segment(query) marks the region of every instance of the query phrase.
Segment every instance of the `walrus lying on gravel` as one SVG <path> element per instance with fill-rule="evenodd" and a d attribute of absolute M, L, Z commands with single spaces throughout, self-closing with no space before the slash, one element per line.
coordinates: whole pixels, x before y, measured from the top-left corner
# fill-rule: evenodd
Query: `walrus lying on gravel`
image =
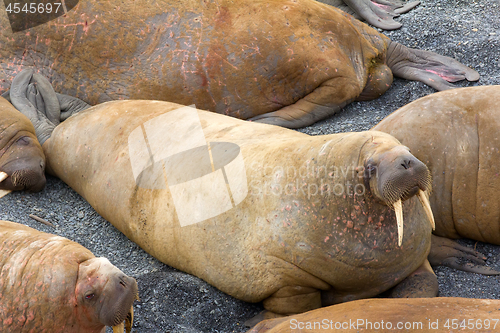
<path fill-rule="evenodd" d="M 4 333 L 37 332 L 92 333 L 105 332 L 105 326 L 113 326 L 113 332 L 123 332 L 125 325 L 129 333 L 131 328 L 133 312 L 132 304 L 137 297 L 138 290 L 136 281 L 123 273 L 104 258 L 96 258 L 90 251 L 79 244 L 62 237 L 37 231 L 21 224 L 0 220 L 0 331 Z"/>
<path fill-rule="evenodd" d="M 43 189 L 46 181 L 44 172 L 45 168 L 45 158 L 41 147 L 36 137 L 34 127 L 27 117 L 19 112 L 4 98 L 0 97 L 0 190 L 27 190 L 35 192 Z"/>
<path fill-rule="evenodd" d="M 348 133 L 313 137 L 283 128 L 248 122 L 167 102 L 134 100 L 103 103 L 74 115 L 56 127 L 38 110 L 26 100 L 20 107 L 44 134 L 43 148 L 47 158 L 47 171 L 59 177 L 85 198 L 95 210 L 133 241 L 162 262 L 201 278 L 234 297 L 250 302 L 263 301 L 265 309 L 282 314 L 298 313 L 322 306 L 376 295 L 398 284 L 397 295 L 436 296 L 437 282 L 426 259 L 429 250 L 432 215 L 426 194 L 430 181 L 428 169 L 391 136 L 381 132 Z"/>
<path fill-rule="evenodd" d="M 431 206 L 436 219 L 436 227 L 430 259 L 432 263 L 443 264 L 459 269 L 485 274 L 492 273 L 499 273 L 480 266 L 483 262 L 477 253 L 442 237 L 455 239 L 463 237 L 494 244 L 500 245 L 500 205 L 498 199 L 500 184 L 498 160 L 500 162 L 500 86 L 481 86 L 455 89 L 421 98 L 399 109 L 385 118 L 373 128 L 393 135 L 412 151 L 414 155 L 428 166 L 432 174 L 433 192 L 430 198 Z M 465 264 L 463 259 L 470 259 L 478 265 Z"/>
<path fill-rule="evenodd" d="M 303 314 L 269 320 L 262 322 L 252 329 L 249 333 L 255 333 L 326 332 L 358 332 L 362 331 L 379 332 L 387 332 L 392 330 L 400 332 L 451 332 L 464 329 L 476 332 L 497 332 L 499 328 L 500 306 L 500 300 L 457 298 L 448 297 L 444 298 L 388 299 L 373 299 L 359 300 L 314 310 Z"/>
<path fill-rule="evenodd" d="M 293 128 L 303 127 L 330 116 L 352 101 L 373 99 L 384 93 L 392 83 L 393 75 L 407 79 L 421 81 L 439 90 L 455 87 L 449 83 L 463 80 L 476 81 L 480 77 L 477 72 L 450 58 L 426 51 L 411 49 L 390 40 L 370 27 L 338 9 L 312 0 L 269 1 L 241 0 L 237 1 L 159 0 L 153 4 L 145 1 L 121 2 L 119 6 L 110 1 L 80 0 L 77 6 L 60 18 L 19 33 L 12 33 L 6 15 L 0 15 L 0 35 L 1 65 L 4 77 L 0 82 L 0 93 L 6 89 L 15 75 L 25 68 L 35 68 L 52 81 L 57 91 L 79 98 L 91 104 L 120 99 L 145 99 L 164 100 L 185 105 L 195 104 L 199 108 L 236 117 Z"/>

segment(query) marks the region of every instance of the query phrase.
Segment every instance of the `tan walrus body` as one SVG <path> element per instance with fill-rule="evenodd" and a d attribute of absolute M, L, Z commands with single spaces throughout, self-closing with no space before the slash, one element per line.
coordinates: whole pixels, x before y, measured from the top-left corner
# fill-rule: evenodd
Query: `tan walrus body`
<path fill-rule="evenodd" d="M 18 111 L 5 99 L 0 96 L 0 190 L 23 190 L 38 191 L 42 190 L 45 185 L 45 176 L 44 172 L 45 164 L 45 158 L 40 145 L 37 140 L 34 128 L 28 118 Z"/>
<path fill-rule="evenodd" d="M 330 332 L 388 332 L 392 331 L 403 332 L 453 332 L 458 331 L 481 332 L 498 332 L 500 323 L 500 300 L 474 299 L 445 297 L 440 298 L 388 299 L 375 299 L 359 300 L 323 308 L 298 315 L 263 321 L 248 333 L 290 333 L 299 332 L 303 333 Z"/>
<path fill-rule="evenodd" d="M 263 301 L 266 308 L 277 313 L 297 313 L 324 305 L 376 295 L 396 285 L 425 263 L 430 244 L 430 226 L 423 208 L 414 195 L 417 191 L 426 190 L 427 169 L 390 135 L 378 132 L 351 133 L 314 137 L 278 127 L 242 121 L 213 113 L 191 109 L 197 120 L 187 129 L 183 124 L 188 117 L 177 104 L 155 101 L 116 101 L 98 105 L 71 117 L 58 126 L 43 146 L 48 161 L 47 170 L 62 179 L 86 199 L 101 215 L 148 252 L 163 262 L 201 278 L 234 297 L 251 302 Z M 181 159 L 161 159 L 155 152 L 161 147 L 169 148 L 191 142 L 190 134 L 196 132 L 196 121 L 212 151 L 212 165 L 207 172 L 200 154 L 194 149 L 179 152 Z M 217 199 L 222 190 L 231 192 L 234 207 L 192 224 L 181 226 L 181 218 L 192 218 L 223 205 L 223 199 Z M 174 191 L 173 186 L 187 186 L 178 179 L 193 175 L 211 175 L 223 169 L 225 174 L 220 188 L 214 180 L 190 189 L 186 187 Z M 404 236 L 399 247 L 395 213 L 390 206 L 399 198 L 403 198 Z M 192 209 L 187 211 L 175 199 L 197 197 L 199 201 L 211 202 L 204 210 Z M 142 174 L 138 178 L 134 174 L 134 165 L 141 161 L 141 150 L 136 148 L 145 136 L 148 144 L 143 147 L 147 157 Z M 223 163 L 215 159 L 222 144 L 226 152 L 236 147 L 235 154 Z M 160 170 L 158 179 L 147 179 L 147 173 L 156 167 Z M 393 199 L 386 198 L 385 187 L 392 188 Z M 158 128 L 157 136 L 151 134 L 153 126 Z M 174 178 L 169 178 L 173 171 L 179 172 Z M 170 142 L 162 142 L 168 135 Z"/>
<path fill-rule="evenodd" d="M 0 94 L 7 89 L 13 77 L 25 68 L 33 68 L 49 78 L 58 92 L 77 97 L 91 104 L 120 99 L 150 99 L 170 101 L 244 119 L 250 119 L 290 127 L 302 127 L 332 115 L 354 100 L 366 100 L 378 97 L 391 86 L 393 75 L 412 80 L 419 80 L 439 90 L 454 87 L 449 83 L 465 79 L 476 81 L 479 77 L 478 73 L 454 60 L 431 52 L 410 49 L 389 39 L 367 25 L 333 7 L 310 0 L 271 1 L 267 0 L 209 1 L 190 0 L 126 1 L 118 5 L 109 1 L 81 0 L 68 13 L 49 22 L 21 32 L 11 32 L 7 15 L 0 15 L 0 63 L 4 69 L 4 80 L 0 81 Z"/>
<path fill-rule="evenodd" d="M 37 231 L 21 224 L 0 220 L 0 330 L 4 333 L 42 332 L 87 333 L 103 333 L 106 326 L 117 326 L 113 332 L 119 332 L 119 324 L 126 320 L 130 321 L 132 303 L 137 298 L 137 282 L 126 275 L 104 258 L 96 258 L 90 251 L 79 244 L 62 237 Z"/>

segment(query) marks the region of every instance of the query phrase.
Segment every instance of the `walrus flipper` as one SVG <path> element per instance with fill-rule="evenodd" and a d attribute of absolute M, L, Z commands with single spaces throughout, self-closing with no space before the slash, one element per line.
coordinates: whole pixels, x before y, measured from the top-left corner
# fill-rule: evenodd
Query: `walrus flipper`
<path fill-rule="evenodd" d="M 421 1 L 415 1 L 407 3 L 397 0 L 317 0 L 320 2 L 328 4 L 336 7 L 354 16 L 355 18 L 363 20 L 376 27 L 386 30 L 392 30 L 400 28 L 402 24 L 392 19 L 400 14 L 405 13 L 417 6 Z"/>
<path fill-rule="evenodd" d="M 91 107 L 90 105 L 83 101 L 77 98 L 67 95 L 56 93 L 56 95 L 60 105 L 60 116 L 59 120 L 62 122 L 68 118 L 72 115 Z"/>
<path fill-rule="evenodd" d="M 463 271 L 486 275 L 499 275 L 500 272 L 485 266 L 485 262 L 486 258 L 480 253 L 467 247 L 461 245 L 450 239 L 432 235 L 430 255 L 428 257 L 432 266 L 445 266 Z"/>
<path fill-rule="evenodd" d="M 339 111 L 345 106 L 355 100 L 362 92 L 363 88 L 354 79 L 341 77 L 339 78 L 333 78 L 325 82 L 310 93 L 293 104 L 284 107 L 276 111 L 263 114 L 247 119 L 247 120 L 290 128 L 299 128 L 308 126 L 318 121 L 329 117 Z"/>
<path fill-rule="evenodd" d="M 426 260 L 420 267 L 388 292 L 389 297 L 398 298 L 423 298 L 436 297 L 438 293 L 438 281 L 430 265 L 429 261 Z"/>
<path fill-rule="evenodd" d="M 403 25 L 392 18 L 399 16 L 399 14 L 407 12 L 412 9 L 420 3 L 420 1 L 416 1 L 405 4 L 403 2 L 395 0 L 391 1 L 385 0 L 345 0 L 343 1 L 368 23 L 376 27 L 386 30 L 394 30 L 399 28 Z"/>
<path fill-rule="evenodd" d="M 475 81 L 479 80 L 479 74 L 474 70 L 449 57 L 439 55 L 433 52 L 408 48 L 396 42 L 391 42 L 388 47 L 386 64 L 390 67 L 394 75 L 405 79 L 421 81 L 437 90 L 445 90 L 457 87 L 450 83 L 466 79 L 469 81 Z"/>
<path fill-rule="evenodd" d="M 33 102 L 37 103 L 36 93 L 34 84 L 30 82 L 33 76 L 33 70 L 27 69 L 20 72 L 13 80 L 10 92 L 11 103 L 22 113 L 29 118 L 34 127 L 37 138 L 41 145 L 48 139 L 49 139 L 56 125 L 51 122 L 44 113 L 45 110 L 41 111 L 33 104 Z M 51 101 L 52 104 L 58 102 Z"/>

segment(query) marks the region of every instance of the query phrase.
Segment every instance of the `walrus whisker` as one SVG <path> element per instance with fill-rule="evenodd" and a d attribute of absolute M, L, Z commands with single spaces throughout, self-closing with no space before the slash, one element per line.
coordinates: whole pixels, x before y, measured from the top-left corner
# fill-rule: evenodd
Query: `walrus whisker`
<path fill-rule="evenodd" d="M 402 200 L 400 199 L 394 203 L 394 208 L 396 215 L 397 224 L 398 230 L 398 246 L 401 246 L 403 237 L 403 217 L 402 204 Z"/>
<path fill-rule="evenodd" d="M 4 181 L 8 176 L 8 174 L 4 172 L 0 172 L 0 182 Z"/>
<path fill-rule="evenodd" d="M 430 204 L 426 191 L 423 191 L 420 189 L 417 195 L 420 201 L 429 220 L 431 224 L 433 230 L 435 230 L 435 222 Z"/>
<path fill-rule="evenodd" d="M 113 331 L 113 333 L 123 333 L 125 329 L 125 333 L 130 333 L 132 328 L 133 322 L 133 305 L 132 305 L 124 321 L 112 327 Z"/>

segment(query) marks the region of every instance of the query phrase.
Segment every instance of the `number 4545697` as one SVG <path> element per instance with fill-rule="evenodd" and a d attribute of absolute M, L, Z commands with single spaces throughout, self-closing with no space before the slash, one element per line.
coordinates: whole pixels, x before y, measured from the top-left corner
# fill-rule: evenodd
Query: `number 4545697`
<path fill-rule="evenodd" d="M 483 320 L 479 319 L 475 320 L 469 318 L 467 322 L 464 318 L 461 322 L 459 319 L 447 319 L 444 325 L 445 328 L 450 329 L 459 329 L 457 328 L 474 330 L 481 329 L 495 329 L 499 320 L 500 319 L 485 319 Z"/>
<path fill-rule="evenodd" d="M 9 3 L 5 10 L 9 13 L 13 13 L 17 14 L 22 12 L 27 14 L 29 13 L 34 14 L 53 13 L 51 12 L 57 13 L 63 3 L 29 3 L 31 4 L 26 3 L 21 7 L 22 4 L 18 3 Z"/>

